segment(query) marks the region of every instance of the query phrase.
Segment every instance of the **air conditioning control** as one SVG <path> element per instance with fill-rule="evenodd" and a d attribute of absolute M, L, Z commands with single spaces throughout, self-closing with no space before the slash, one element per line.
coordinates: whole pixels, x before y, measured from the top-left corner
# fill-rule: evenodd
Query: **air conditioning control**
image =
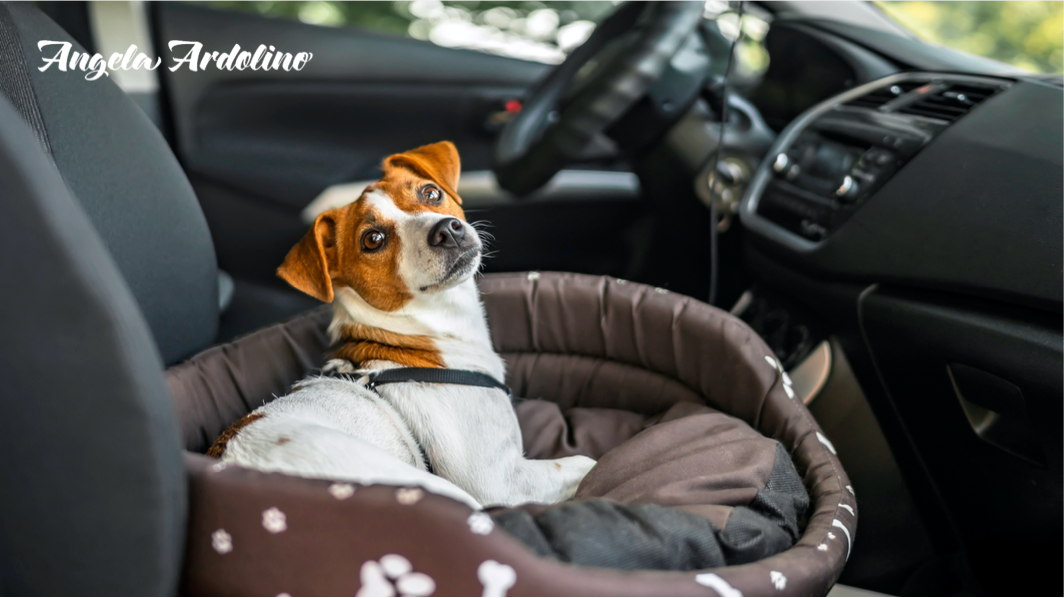
<path fill-rule="evenodd" d="M 935 137 L 974 107 L 1010 85 L 1007 80 L 940 73 L 901 73 L 844 93 L 807 111 L 776 142 L 752 180 L 740 212 L 748 227 L 794 250 L 805 251 L 827 239 L 857 213 L 868 200 L 888 185 L 891 178 L 911 160 Z"/>
<path fill-rule="evenodd" d="M 793 181 L 802 171 L 800 164 L 786 153 L 782 153 L 777 156 L 772 165 L 773 170 L 777 175 L 782 177 L 789 181 Z"/>
<path fill-rule="evenodd" d="M 770 154 L 766 166 L 771 179 L 758 204 L 757 215 L 808 241 L 819 242 L 827 238 L 839 225 L 847 220 L 867 197 L 876 192 L 908 157 L 909 141 L 916 138 L 912 131 L 900 132 L 871 120 L 838 112 L 820 119 L 805 129 L 784 149 Z"/>
<path fill-rule="evenodd" d="M 782 173 L 787 170 L 791 163 L 789 156 L 785 153 L 781 153 L 776 156 L 772 166 L 774 172 L 778 173 Z"/>
<path fill-rule="evenodd" d="M 835 192 L 835 194 L 840 200 L 847 201 L 855 199 L 860 191 L 860 187 L 856 180 L 849 175 L 846 175 L 838 188 Z"/>

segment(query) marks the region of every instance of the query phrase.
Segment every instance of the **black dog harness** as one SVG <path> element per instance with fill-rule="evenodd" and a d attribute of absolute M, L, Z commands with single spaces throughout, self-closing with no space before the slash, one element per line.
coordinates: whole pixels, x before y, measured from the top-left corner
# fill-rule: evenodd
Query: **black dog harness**
<path fill-rule="evenodd" d="M 363 384 L 368 388 L 375 391 L 376 387 L 383 384 L 411 382 L 460 385 L 499 389 L 505 392 L 508 396 L 512 396 L 511 388 L 489 375 L 473 371 L 436 368 L 396 368 L 377 371 L 366 374 L 343 374 L 332 372 L 325 373 L 325 375 L 337 377 L 344 377 Z"/>
<path fill-rule="evenodd" d="M 474 371 L 437 368 L 395 368 L 362 374 L 342 373 L 335 370 L 323 371 L 321 375 L 343 379 L 358 384 L 380 395 L 375 387 L 385 384 L 411 382 L 445 384 L 470 386 L 503 390 L 513 403 L 514 398 L 509 387 L 492 376 Z M 424 446 L 415 438 L 414 440 L 421 453 L 429 473 L 435 472 Z"/>

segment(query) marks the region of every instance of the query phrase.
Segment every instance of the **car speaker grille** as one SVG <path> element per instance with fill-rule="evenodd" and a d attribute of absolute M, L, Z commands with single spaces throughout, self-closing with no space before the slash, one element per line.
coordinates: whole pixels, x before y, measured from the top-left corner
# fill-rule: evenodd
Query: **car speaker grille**
<path fill-rule="evenodd" d="M 897 110 L 898 113 L 927 117 L 953 122 L 996 93 L 1000 88 L 996 87 L 965 84 L 948 84 L 940 86 L 929 85 L 925 96 Z"/>
<path fill-rule="evenodd" d="M 874 110 L 922 86 L 927 84 L 927 81 L 904 81 L 878 89 L 846 103 L 845 106 L 870 109 Z"/>

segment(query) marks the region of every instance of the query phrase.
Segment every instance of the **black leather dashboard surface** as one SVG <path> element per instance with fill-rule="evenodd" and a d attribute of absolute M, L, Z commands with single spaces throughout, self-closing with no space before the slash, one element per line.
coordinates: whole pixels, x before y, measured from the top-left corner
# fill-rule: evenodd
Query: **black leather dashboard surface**
<path fill-rule="evenodd" d="M 1005 92 L 988 100 L 940 134 L 864 205 L 850 221 L 813 250 L 803 254 L 793 253 L 763 239 L 761 244 L 777 257 L 822 276 L 876 282 L 896 282 L 908 285 L 954 291 L 1060 311 L 1064 284 L 1062 277 L 1064 170 L 1064 94 L 1060 88 L 1035 81 L 1019 81 Z"/>

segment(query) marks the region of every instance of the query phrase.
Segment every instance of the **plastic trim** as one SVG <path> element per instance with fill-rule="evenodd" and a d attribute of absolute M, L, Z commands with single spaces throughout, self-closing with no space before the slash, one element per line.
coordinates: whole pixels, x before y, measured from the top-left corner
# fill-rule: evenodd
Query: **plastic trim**
<path fill-rule="evenodd" d="M 908 72 L 888 76 L 859 86 L 828 99 L 811 108 L 789 124 L 780 134 L 766 156 L 770 157 L 786 151 L 804 130 L 819 118 L 840 105 L 883 87 L 904 81 L 931 79 L 943 79 L 950 82 L 999 84 L 1008 79 L 930 72 Z M 804 254 L 813 252 L 822 245 L 825 241 L 810 241 L 781 227 L 757 214 L 758 203 L 772 177 L 771 166 L 772 160 L 765 159 L 760 164 L 742 200 L 739 212 L 742 223 L 746 228 L 795 252 Z"/>

